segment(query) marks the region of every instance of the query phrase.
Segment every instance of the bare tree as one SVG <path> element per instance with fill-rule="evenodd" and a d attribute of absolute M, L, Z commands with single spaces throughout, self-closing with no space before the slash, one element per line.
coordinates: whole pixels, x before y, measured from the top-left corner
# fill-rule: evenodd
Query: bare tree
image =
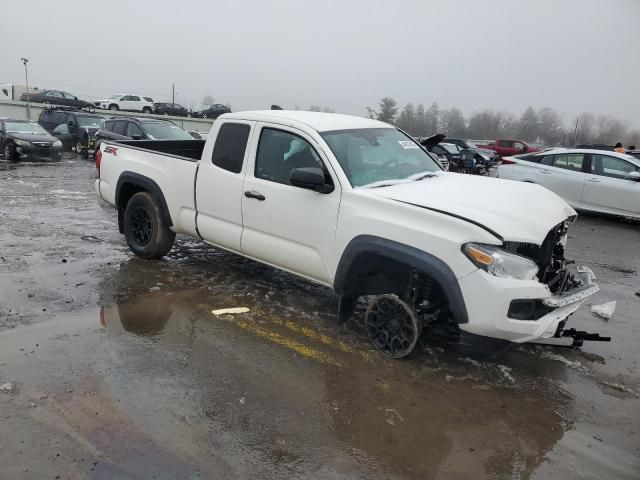
<path fill-rule="evenodd" d="M 546 145 L 555 146 L 562 143 L 566 133 L 561 116 L 554 110 L 548 107 L 544 107 L 538 111 L 539 127 L 539 136 Z"/>

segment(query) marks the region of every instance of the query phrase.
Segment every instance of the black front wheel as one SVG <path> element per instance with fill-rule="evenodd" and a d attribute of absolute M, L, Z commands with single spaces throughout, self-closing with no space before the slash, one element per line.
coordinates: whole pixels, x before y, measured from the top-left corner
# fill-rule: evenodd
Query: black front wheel
<path fill-rule="evenodd" d="M 9 143 L 6 143 L 3 150 L 4 158 L 8 161 L 16 161 L 18 156 L 14 145 Z"/>
<path fill-rule="evenodd" d="M 127 243 L 132 251 L 140 257 L 148 259 L 157 259 L 162 257 L 170 251 L 174 243 L 175 233 L 171 231 L 164 217 L 161 207 L 153 195 L 148 192 L 140 192 L 133 195 L 127 204 L 124 215 L 124 232 Z"/>
<path fill-rule="evenodd" d="M 392 294 L 385 294 L 374 297 L 368 306 L 365 317 L 365 327 L 368 336 L 376 348 L 385 354 L 393 358 L 402 358 L 410 354 L 413 350 L 420 335 L 420 323 L 415 309 L 396 295 Z"/>

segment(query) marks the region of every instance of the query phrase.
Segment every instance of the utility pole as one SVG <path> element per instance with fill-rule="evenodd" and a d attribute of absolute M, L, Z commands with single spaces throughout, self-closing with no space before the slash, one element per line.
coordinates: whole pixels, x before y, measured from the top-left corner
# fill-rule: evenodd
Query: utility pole
<path fill-rule="evenodd" d="M 576 120 L 576 124 L 574 132 L 574 142 L 573 140 L 574 146 L 577 144 L 577 134 L 579 122 L 579 116 Z"/>
<path fill-rule="evenodd" d="M 175 86 L 176 85 L 172 84 L 172 106 L 174 106 L 175 102 Z"/>
<path fill-rule="evenodd" d="M 22 57 L 21 60 L 23 62 L 25 70 L 25 75 L 27 94 L 27 117 L 30 121 L 30 95 L 29 91 L 28 74 L 27 66 L 28 60 L 27 58 Z"/>

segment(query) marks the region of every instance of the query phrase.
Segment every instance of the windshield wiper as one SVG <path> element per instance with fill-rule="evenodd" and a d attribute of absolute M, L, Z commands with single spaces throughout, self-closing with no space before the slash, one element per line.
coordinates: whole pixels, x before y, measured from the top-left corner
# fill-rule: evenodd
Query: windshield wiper
<path fill-rule="evenodd" d="M 414 181 L 419 181 L 427 178 L 431 178 L 436 177 L 436 175 L 432 173 L 427 173 L 429 174 L 425 174 L 414 179 Z"/>

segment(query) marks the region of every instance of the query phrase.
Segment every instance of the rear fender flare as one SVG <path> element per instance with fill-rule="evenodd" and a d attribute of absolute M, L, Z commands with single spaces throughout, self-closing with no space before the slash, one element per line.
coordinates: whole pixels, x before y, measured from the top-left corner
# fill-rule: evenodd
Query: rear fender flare
<path fill-rule="evenodd" d="M 124 233 L 124 212 L 127 203 L 131 195 L 127 195 L 126 186 L 133 186 L 136 191 L 146 191 L 151 193 L 159 204 L 165 221 L 169 227 L 173 226 L 173 224 L 165 198 L 161 189 L 155 181 L 138 173 L 128 171 L 124 171 L 120 176 L 116 185 L 115 200 L 116 206 L 118 213 L 118 222 L 120 233 Z"/>
<path fill-rule="evenodd" d="M 391 240 L 379 237 L 367 235 L 360 235 L 351 240 L 345 249 L 339 262 L 334 280 L 334 290 L 341 297 L 353 287 L 349 283 L 350 278 L 353 273 L 352 268 L 356 266 L 360 255 L 370 253 L 389 258 L 414 268 L 418 271 L 427 275 L 439 284 L 448 300 L 451 312 L 457 323 L 468 323 L 468 315 L 464 300 L 457 278 L 449 266 L 440 259 L 422 250 Z"/>

